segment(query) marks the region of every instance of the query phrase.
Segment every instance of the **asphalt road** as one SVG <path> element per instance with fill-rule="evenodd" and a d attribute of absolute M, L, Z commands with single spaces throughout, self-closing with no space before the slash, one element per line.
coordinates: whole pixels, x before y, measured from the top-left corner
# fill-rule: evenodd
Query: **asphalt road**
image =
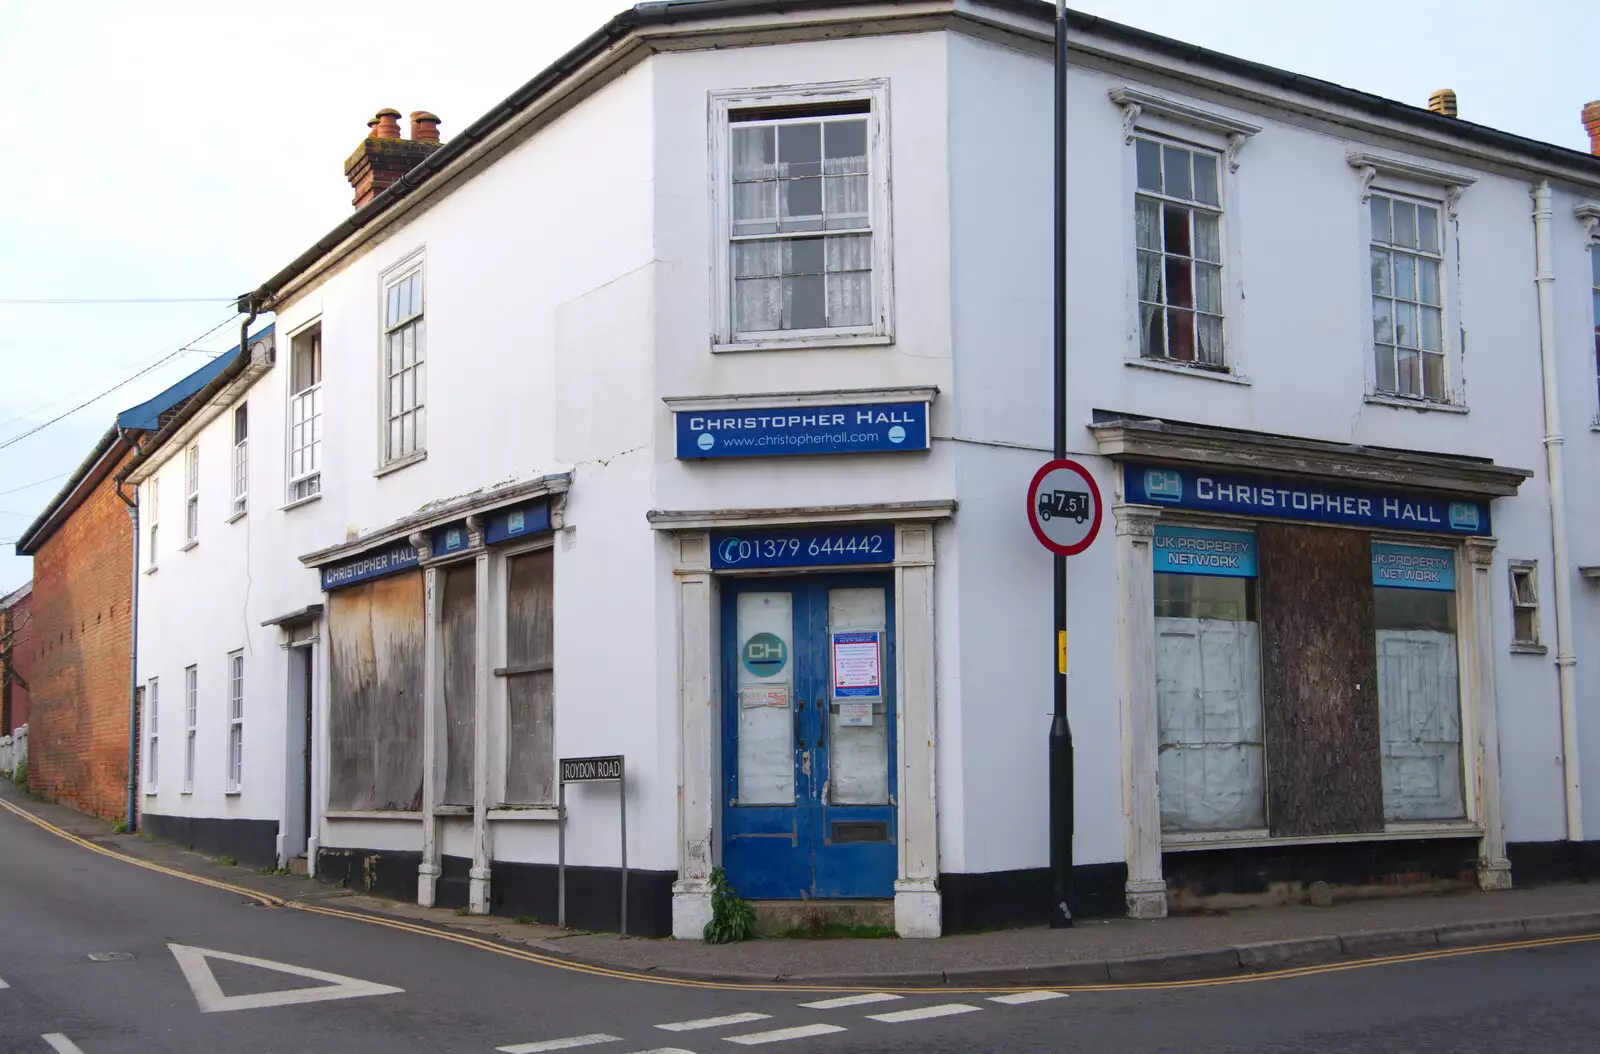
<path fill-rule="evenodd" d="M 0 1054 L 283 1054 L 287 1051 L 337 1051 L 341 1054 L 480 1053 L 568 1049 L 603 1054 L 735 1051 L 752 1045 L 781 1054 L 822 1054 L 829 1051 L 978 1052 L 1347 1052 L 1600 1051 L 1600 941 L 1371 967 L 1290 979 L 1047 997 L 933 992 L 838 1005 L 804 1006 L 833 998 L 830 994 L 709 989 L 601 976 L 517 960 L 443 939 L 345 919 L 274 907 L 93 854 L 0 809 Z M 282 972 L 239 959 L 344 976 L 359 995 L 308 1002 L 305 994 L 341 995 L 340 980 Z M 588 1046 L 552 1043 L 589 1036 Z"/>

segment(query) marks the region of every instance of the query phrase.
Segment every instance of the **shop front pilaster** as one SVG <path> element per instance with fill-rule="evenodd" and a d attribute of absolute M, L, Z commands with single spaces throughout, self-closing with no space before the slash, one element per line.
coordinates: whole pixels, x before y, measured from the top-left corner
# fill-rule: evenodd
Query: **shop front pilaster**
<path fill-rule="evenodd" d="M 1153 538 L 1160 510 L 1152 506 L 1115 505 L 1118 565 L 1119 694 L 1123 756 L 1123 793 L 1127 915 L 1132 918 L 1161 918 L 1167 915 L 1166 884 L 1162 873 L 1161 826 L 1158 779 L 1158 725 L 1155 652 Z"/>
<path fill-rule="evenodd" d="M 1511 866 L 1507 855 L 1501 795 L 1501 774 L 1492 618 L 1494 594 L 1491 572 L 1497 540 L 1491 536 L 1466 540 L 1465 551 L 1472 583 L 1465 599 L 1468 625 L 1472 636 L 1471 659 L 1466 665 L 1467 705 L 1477 732 L 1473 740 L 1476 756 L 1478 809 L 1483 832 L 1478 863 L 1478 882 L 1482 890 L 1500 890 L 1512 888 Z"/>
<path fill-rule="evenodd" d="M 896 548 L 895 591 L 899 694 L 899 856 L 895 895 L 896 932 L 903 938 L 939 937 L 942 930 L 942 909 L 939 889 L 936 800 L 936 716 L 934 638 L 934 529 L 932 524 L 900 524 Z"/>
<path fill-rule="evenodd" d="M 711 916 L 710 873 L 714 866 L 717 706 L 714 608 L 715 589 L 710 567 L 709 534 L 698 532 L 670 536 L 676 550 L 674 585 L 679 635 L 679 661 L 678 699 L 681 741 L 679 764 L 679 845 L 678 876 L 673 885 L 672 928 L 675 940 L 699 940 Z"/>

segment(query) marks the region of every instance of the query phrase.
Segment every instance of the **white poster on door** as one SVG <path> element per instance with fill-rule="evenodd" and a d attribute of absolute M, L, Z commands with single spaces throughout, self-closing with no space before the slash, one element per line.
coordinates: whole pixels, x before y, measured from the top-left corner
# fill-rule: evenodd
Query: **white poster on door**
<path fill-rule="evenodd" d="M 833 693 L 835 697 L 876 698 L 881 696 L 881 673 L 880 636 L 879 632 L 846 632 L 833 634 Z"/>

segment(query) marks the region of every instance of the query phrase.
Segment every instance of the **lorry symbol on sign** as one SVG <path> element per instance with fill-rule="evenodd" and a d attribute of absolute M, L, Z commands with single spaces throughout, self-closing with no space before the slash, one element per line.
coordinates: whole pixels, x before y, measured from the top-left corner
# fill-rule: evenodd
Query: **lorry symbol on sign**
<path fill-rule="evenodd" d="M 1089 496 L 1086 492 L 1059 490 L 1041 491 L 1038 497 L 1038 513 L 1041 519 L 1048 521 L 1056 516 L 1071 518 L 1080 523 L 1084 522 L 1090 514 Z"/>

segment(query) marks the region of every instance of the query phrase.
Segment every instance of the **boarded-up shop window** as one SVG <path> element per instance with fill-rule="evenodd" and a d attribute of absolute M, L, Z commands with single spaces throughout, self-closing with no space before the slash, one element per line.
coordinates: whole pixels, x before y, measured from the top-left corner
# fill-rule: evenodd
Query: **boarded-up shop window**
<path fill-rule="evenodd" d="M 506 801 L 512 804 L 546 804 L 553 801 L 554 746 L 553 733 L 553 550 L 545 549 L 512 557 L 508 560 L 507 593 L 507 709 Z"/>
<path fill-rule="evenodd" d="M 1155 612 L 1161 818 L 1163 830 L 1177 832 L 1257 829 L 1265 826 L 1265 777 L 1260 682 L 1260 635 L 1256 609 L 1255 544 L 1252 534 L 1240 532 L 1158 527 L 1155 542 Z"/>
<path fill-rule="evenodd" d="M 473 803 L 474 780 L 475 680 L 476 643 L 476 569 L 473 561 L 453 565 L 443 570 L 442 619 L 441 633 L 443 653 L 446 774 L 443 804 L 469 805 Z"/>
<path fill-rule="evenodd" d="M 1451 550 L 1375 543 L 1372 548 L 1374 596 L 1382 738 L 1384 815 L 1388 822 L 1453 820 L 1464 818 L 1454 554 Z"/>
<path fill-rule="evenodd" d="M 1259 598 L 1262 633 L 1262 677 L 1268 776 L 1269 828 L 1273 836 L 1340 834 L 1383 831 L 1382 774 L 1370 542 L 1364 533 L 1344 529 L 1283 524 L 1262 524 L 1257 530 L 1260 566 Z"/>
<path fill-rule="evenodd" d="M 423 573 L 415 570 L 334 591 L 329 598 L 330 674 L 330 760 L 328 809 L 356 811 L 413 811 L 420 808 L 422 784 L 421 730 L 422 726 L 424 630 Z"/>

